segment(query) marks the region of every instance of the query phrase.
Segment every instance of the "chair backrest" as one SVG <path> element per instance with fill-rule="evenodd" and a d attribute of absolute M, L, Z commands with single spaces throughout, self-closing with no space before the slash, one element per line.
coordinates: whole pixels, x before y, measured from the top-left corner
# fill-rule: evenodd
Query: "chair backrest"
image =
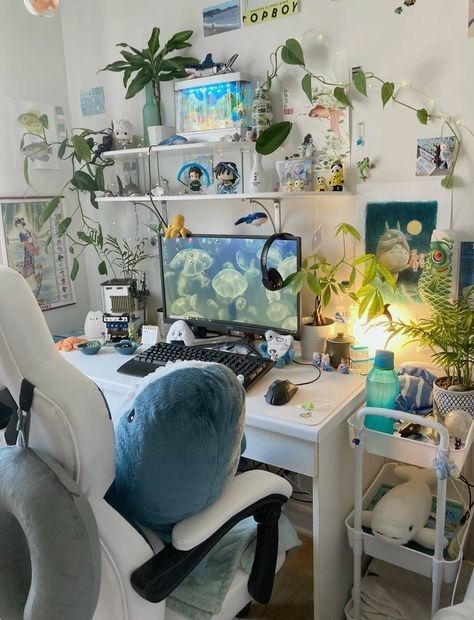
<path fill-rule="evenodd" d="M 9 268 L 0 266 L 0 387 L 7 387 L 17 404 L 23 377 L 35 386 L 31 417 L 29 446 L 52 457 L 66 470 L 77 483 L 91 502 L 102 498 L 113 480 L 115 467 L 113 426 L 103 396 L 93 382 L 75 368 L 56 350 L 44 317 L 29 286 L 20 274 Z"/>

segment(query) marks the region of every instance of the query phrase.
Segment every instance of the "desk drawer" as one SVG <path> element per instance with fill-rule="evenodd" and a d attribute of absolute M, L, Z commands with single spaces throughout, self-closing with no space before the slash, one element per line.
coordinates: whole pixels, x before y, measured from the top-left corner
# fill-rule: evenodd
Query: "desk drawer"
<path fill-rule="evenodd" d="M 256 427 L 246 426 L 245 431 L 247 446 L 244 456 L 248 458 L 286 469 L 312 477 L 317 477 L 317 443 L 294 438 L 270 431 L 257 428 Z"/>

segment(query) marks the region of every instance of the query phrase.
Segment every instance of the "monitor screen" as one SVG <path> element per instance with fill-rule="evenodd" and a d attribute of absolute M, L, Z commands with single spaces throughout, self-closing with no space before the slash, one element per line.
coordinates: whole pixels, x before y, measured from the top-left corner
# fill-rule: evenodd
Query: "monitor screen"
<path fill-rule="evenodd" d="M 160 236 L 160 249 L 164 316 L 166 321 L 183 319 L 192 326 L 203 326 L 216 331 L 238 331 L 261 334 L 270 329 L 299 336 L 299 296 L 292 293 L 291 287 L 276 291 L 269 291 L 263 286 L 260 265 L 261 252 L 267 237 L 248 236 L 194 235 L 186 238 L 165 239 Z M 284 279 L 299 268 L 301 257 L 301 239 L 296 237 L 290 240 L 275 240 L 268 252 L 267 266 L 277 268 Z"/>

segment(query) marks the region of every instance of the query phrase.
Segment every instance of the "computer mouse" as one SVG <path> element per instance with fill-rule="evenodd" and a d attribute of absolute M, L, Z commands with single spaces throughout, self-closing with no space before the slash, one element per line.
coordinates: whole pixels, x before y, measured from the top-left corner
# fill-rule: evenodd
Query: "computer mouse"
<path fill-rule="evenodd" d="M 266 402 L 272 405 L 283 405 L 290 401 L 298 389 L 297 385 L 286 379 L 284 380 L 275 380 L 270 386 L 265 396 Z"/>

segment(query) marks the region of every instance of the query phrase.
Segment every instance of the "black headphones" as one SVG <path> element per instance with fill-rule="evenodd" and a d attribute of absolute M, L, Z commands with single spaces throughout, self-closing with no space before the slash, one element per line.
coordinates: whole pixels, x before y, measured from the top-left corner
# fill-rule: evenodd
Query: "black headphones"
<path fill-rule="evenodd" d="M 279 233 L 271 236 L 267 239 L 262 249 L 260 264 L 262 276 L 262 282 L 265 288 L 272 291 L 282 289 L 284 280 L 276 268 L 267 268 L 267 259 L 269 250 L 274 241 L 279 239 L 284 240 L 292 240 L 297 238 L 289 233 Z"/>

